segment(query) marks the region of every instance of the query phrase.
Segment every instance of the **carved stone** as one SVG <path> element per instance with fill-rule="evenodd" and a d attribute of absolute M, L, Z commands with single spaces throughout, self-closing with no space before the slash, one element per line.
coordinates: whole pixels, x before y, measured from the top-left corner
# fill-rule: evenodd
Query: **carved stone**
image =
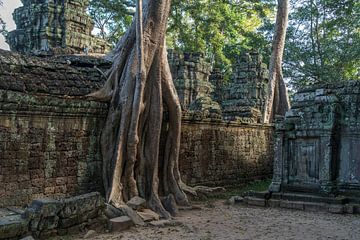
<path fill-rule="evenodd" d="M 283 191 L 299 191 L 335 195 L 343 193 L 360 193 L 360 154 L 359 150 L 360 142 L 360 97 L 360 82 L 348 82 L 342 84 L 312 87 L 299 91 L 294 97 L 293 107 L 286 115 L 284 121 L 276 124 L 275 158 L 273 182 L 269 190 L 274 192 Z"/>
<path fill-rule="evenodd" d="M 8 34 L 7 40 L 12 51 L 24 53 L 54 52 L 57 53 L 82 53 L 88 50 L 93 53 L 106 53 L 110 48 L 109 44 L 105 41 L 91 35 L 94 25 L 93 21 L 86 11 L 89 4 L 89 0 L 22 0 L 23 6 L 16 9 L 13 14 L 17 29 Z"/>
<path fill-rule="evenodd" d="M 233 66 L 233 73 L 231 81 L 224 89 L 222 104 L 224 117 L 227 120 L 245 122 L 260 122 L 264 106 L 268 83 L 268 73 L 267 66 L 262 61 L 262 57 L 257 53 L 244 53 L 239 56 L 236 62 Z"/>
<path fill-rule="evenodd" d="M 218 102 L 214 101 L 211 97 L 214 88 L 209 79 L 210 74 L 212 69 L 211 64 L 206 61 L 204 55 L 201 53 L 186 53 L 182 54 L 178 53 L 173 50 L 168 50 L 168 56 L 174 83 L 178 94 L 185 118 L 195 118 L 199 120 L 208 118 L 222 120 L 221 112 L 221 108 Z"/>

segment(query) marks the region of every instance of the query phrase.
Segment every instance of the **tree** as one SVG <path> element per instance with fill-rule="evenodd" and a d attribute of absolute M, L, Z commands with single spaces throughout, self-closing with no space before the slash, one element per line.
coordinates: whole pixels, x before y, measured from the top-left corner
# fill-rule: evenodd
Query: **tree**
<path fill-rule="evenodd" d="M 146 199 L 148 206 L 165 218 L 171 217 L 160 201 L 160 195 L 173 195 L 177 204 L 188 205 L 188 200 L 184 190 L 186 186 L 181 180 L 178 165 L 178 158 L 180 145 L 181 107 L 173 84 L 168 62 L 165 41 L 165 36 L 171 1 L 167 0 L 147 0 L 142 8 L 142 1 L 138 0 L 136 19 L 114 49 L 112 68 L 107 72 L 108 80 L 102 89 L 89 96 L 109 101 L 109 111 L 105 126 L 102 132 L 101 143 L 103 158 L 103 179 L 105 187 L 107 201 L 116 207 L 119 207 L 134 196 L 139 196 Z M 167 125 L 166 144 L 162 159 L 159 159 L 159 150 L 160 134 L 163 122 L 163 114 L 165 106 L 169 116 Z M 144 13 L 142 18 L 142 9 Z"/>
<path fill-rule="evenodd" d="M 170 47 L 184 51 L 192 52 L 197 51 L 204 52 L 209 59 L 218 67 L 226 66 L 230 65 L 241 52 L 256 49 L 260 51 L 266 49 L 268 42 L 258 30 L 273 13 L 273 8 L 272 1 L 234 1 L 212 0 L 192 0 L 186 1 L 178 0 L 174 0 L 173 7 L 171 13 L 167 38 Z"/>
<path fill-rule="evenodd" d="M 287 77 L 291 79 L 291 85 L 296 89 L 307 84 L 335 82 L 360 79 L 360 38 L 360 5 L 359 1 L 353 0 L 343 0 L 339 1 L 331 0 L 300 0 L 293 3 L 293 10 L 290 15 L 289 27 L 289 31 L 285 55 L 285 73 Z"/>
<path fill-rule="evenodd" d="M 134 13 L 135 6 L 136 4 L 134 0 L 90 0 L 89 9 L 89 13 L 94 21 L 95 27 L 98 31 L 98 36 L 106 40 L 115 45 L 117 41 L 125 32 L 130 25 L 131 24 Z"/>
<path fill-rule="evenodd" d="M 282 62 L 285 43 L 287 24 L 288 24 L 289 4 L 288 0 L 278 0 L 278 5 L 276 21 L 275 28 L 275 33 L 273 39 L 272 54 L 270 59 L 269 72 L 269 89 L 268 94 L 265 105 L 263 121 L 264 123 L 268 123 L 273 121 L 275 115 L 280 115 L 284 116 L 286 112 L 290 109 L 290 103 L 286 86 L 283 78 L 282 67 Z"/>
<path fill-rule="evenodd" d="M 4 21 L 1 16 L 0 14 L 0 34 L 5 34 L 6 32 L 6 25 Z M 3 5 L 3 4 L 2 0 L 0 0 L 0 7 L 4 6 Z"/>
<path fill-rule="evenodd" d="M 187 1 L 177 0 L 172 1 L 172 9 L 170 13 L 169 24 L 167 32 L 167 43 L 169 47 L 180 51 L 197 52 L 204 52 L 209 59 L 218 67 L 226 68 L 230 68 L 232 61 L 243 51 L 247 51 L 255 49 L 267 55 L 269 42 L 268 39 L 264 38 L 260 28 L 273 14 L 273 0 L 238 1 L 206 0 L 191 0 Z M 124 1 L 104 0 L 97 1 L 93 0 L 91 3 L 90 11 L 95 20 L 97 28 L 102 29 L 106 26 L 108 36 L 115 35 L 122 35 L 123 31 L 117 26 L 128 26 L 126 19 L 131 18 L 131 15 L 121 9 L 129 9 L 129 7 L 124 5 Z M 119 16 L 116 21 L 109 21 L 109 17 L 116 14 Z M 126 18 L 120 18 L 120 16 L 129 16 Z M 117 38 L 110 38 L 111 42 Z M 126 1 L 131 3 L 134 1 Z"/>

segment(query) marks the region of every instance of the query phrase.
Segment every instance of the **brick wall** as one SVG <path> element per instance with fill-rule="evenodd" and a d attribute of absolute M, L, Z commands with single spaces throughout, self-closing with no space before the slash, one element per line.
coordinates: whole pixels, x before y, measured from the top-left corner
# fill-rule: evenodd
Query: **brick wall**
<path fill-rule="evenodd" d="M 110 66 L 108 62 L 88 57 L 82 58 L 75 56 L 57 57 L 45 60 L 11 53 L 0 50 L 0 207 L 25 204 L 36 198 L 47 197 L 65 197 L 95 191 L 102 191 L 102 164 L 99 140 L 100 132 L 103 126 L 107 111 L 107 104 L 67 97 L 68 96 L 82 96 L 93 91 L 103 85 L 104 80 L 99 71 L 93 68 L 96 66 L 104 70 Z M 272 128 L 260 125 L 231 124 L 223 122 L 193 121 L 183 121 L 180 167 L 184 180 L 190 184 L 204 184 L 221 185 L 236 184 L 256 178 L 263 178 L 272 174 Z"/>
<path fill-rule="evenodd" d="M 102 191 L 101 170 L 101 158 L 99 144 L 99 134 L 103 124 L 103 120 L 106 113 L 106 105 L 95 102 L 64 99 L 53 97 L 38 96 L 21 93 L 0 90 L 0 206 L 22 205 L 29 202 L 33 199 L 48 196 L 59 196 L 64 197 L 94 191 Z"/>
<path fill-rule="evenodd" d="M 227 185 L 234 185 L 256 179 L 263 179 L 272 175 L 273 150 L 273 128 L 269 126 L 257 125 L 248 125 L 221 123 L 191 122 L 183 122 L 182 129 L 180 156 L 180 167 L 183 179 L 187 184 Z"/>
<path fill-rule="evenodd" d="M 63 197 L 95 191 L 102 192 L 101 169 L 101 156 L 99 144 L 99 137 L 106 114 L 106 104 L 88 101 L 58 98 L 51 96 L 39 96 L 9 91 L 0 90 L 0 206 L 22 205 L 36 198 L 59 196 Z M 183 121 L 180 160 L 180 167 L 184 181 L 190 184 L 226 185 L 242 183 L 253 179 L 264 178 L 271 175 L 272 169 L 272 128 L 266 126 L 203 122 L 195 122 Z"/>

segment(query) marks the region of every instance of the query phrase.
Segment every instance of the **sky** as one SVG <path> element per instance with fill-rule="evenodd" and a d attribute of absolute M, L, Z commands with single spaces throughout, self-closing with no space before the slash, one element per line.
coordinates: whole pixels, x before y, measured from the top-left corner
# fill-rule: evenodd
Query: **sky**
<path fill-rule="evenodd" d="M 16 26 L 12 18 L 12 14 L 15 8 L 17 8 L 21 6 L 22 4 L 20 0 L 3 0 L 3 5 L 4 6 L 0 7 L 0 15 L 6 23 L 7 25 L 7 30 L 10 31 L 15 29 L 17 27 Z M 4 49 L 8 50 L 9 48 L 8 44 L 5 43 L 5 40 L 3 36 L 1 34 L 0 36 L 0 49 Z"/>

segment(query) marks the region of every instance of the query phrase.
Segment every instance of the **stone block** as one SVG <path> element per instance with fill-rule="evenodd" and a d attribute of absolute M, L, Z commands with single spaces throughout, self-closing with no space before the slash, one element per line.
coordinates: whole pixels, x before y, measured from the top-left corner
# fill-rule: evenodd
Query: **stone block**
<path fill-rule="evenodd" d="M 114 232 L 118 232 L 123 231 L 130 228 L 130 227 L 134 225 L 133 221 L 127 216 L 124 216 L 115 218 L 109 220 L 110 226 L 111 231 Z"/>
<path fill-rule="evenodd" d="M 326 211 L 327 209 L 327 204 L 325 203 L 309 202 L 304 202 L 304 210 L 307 211 L 315 211 L 313 212 L 322 211 Z"/>
<path fill-rule="evenodd" d="M 275 208 L 276 207 L 280 207 L 280 204 L 281 200 L 270 199 L 267 201 L 267 205 L 270 207 L 274 207 Z"/>
<path fill-rule="evenodd" d="M 30 205 L 27 209 L 26 208 L 25 215 L 30 218 L 35 215 L 43 217 L 51 217 L 56 216 L 60 212 L 63 207 L 63 202 L 52 199 L 39 199 L 37 200 L 33 200 Z"/>
<path fill-rule="evenodd" d="M 134 197 L 127 202 L 127 205 L 133 209 L 134 210 L 140 210 L 146 207 L 146 200 L 140 197 L 136 196 L 137 197 Z"/>
<path fill-rule="evenodd" d="M 28 232 L 28 221 L 21 217 L 21 215 L 12 215 L 14 216 L 10 216 L 0 217 L 0 239 L 20 238 L 21 237 Z"/>
<path fill-rule="evenodd" d="M 249 197 L 245 197 L 245 202 L 249 205 L 256 206 L 265 207 L 266 205 L 266 201 L 265 199 L 257 198 Z"/>
<path fill-rule="evenodd" d="M 156 213 L 149 209 L 144 209 L 142 210 L 137 212 L 140 217 L 141 217 L 144 222 L 156 221 L 160 219 L 160 216 Z"/>
<path fill-rule="evenodd" d="M 280 207 L 283 208 L 299 210 L 304 210 L 304 202 L 300 202 L 290 201 L 282 200 L 284 201 L 280 201 Z"/>
<path fill-rule="evenodd" d="M 103 198 L 101 197 L 100 193 L 96 192 L 92 193 L 91 193 L 66 199 L 63 202 L 63 208 L 59 214 L 60 217 L 66 219 L 64 218 L 69 218 L 73 216 L 80 216 L 88 212 L 91 212 L 95 210 L 100 209 L 105 207 Z"/>
<path fill-rule="evenodd" d="M 343 210 L 345 210 L 344 205 L 331 204 L 330 206 L 329 204 L 328 211 L 331 213 L 338 214 L 342 214 L 346 211 Z"/>

